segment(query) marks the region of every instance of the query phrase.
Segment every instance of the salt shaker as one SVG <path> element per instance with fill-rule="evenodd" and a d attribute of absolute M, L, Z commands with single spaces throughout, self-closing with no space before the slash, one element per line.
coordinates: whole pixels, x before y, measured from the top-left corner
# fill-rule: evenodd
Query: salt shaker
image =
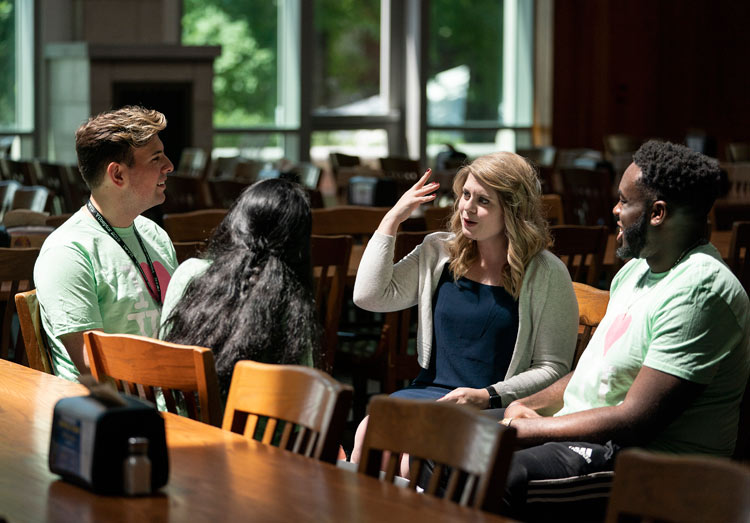
<path fill-rule="evenodd" d="M 124 493 L 131 496 L 147 494 L 151 494 L 151 464 L 148 454 L 148 439 L 144 437 L 130 437 L 128 440 L 128 455 L 124 461 L 123 466 L 123 483 Z"/>

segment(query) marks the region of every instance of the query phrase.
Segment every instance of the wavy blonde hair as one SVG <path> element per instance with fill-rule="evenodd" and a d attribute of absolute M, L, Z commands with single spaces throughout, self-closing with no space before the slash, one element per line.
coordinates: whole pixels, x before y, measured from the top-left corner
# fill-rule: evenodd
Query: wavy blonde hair
<path fill-rule="evenodd" d="M 503 269 L 502 283 L 505 288 L 515 299 L 519 298 L 526 267 L 533 257 L 548 246 L 550 239 L 549 229 L 541 207 L 541 188 L 535 169 L 521 156 L 508 152 L 499 152 L 480 157 L 458 171 L 453 181 L 453 191 L 456 196 L 449 228 L 455 235 L 448 245 L 451 258 L 450 269 L 456 279 L 465 275 L 478 257 L 478 249 L 475 241 L 468 238 L 462 233 L 462 222 L 459 210 L 459 202 L 462 195 L 464 185 L 469 175 L 496 192 L 504 216 L 505 230 L 508 241 L 507 263 Z"/>

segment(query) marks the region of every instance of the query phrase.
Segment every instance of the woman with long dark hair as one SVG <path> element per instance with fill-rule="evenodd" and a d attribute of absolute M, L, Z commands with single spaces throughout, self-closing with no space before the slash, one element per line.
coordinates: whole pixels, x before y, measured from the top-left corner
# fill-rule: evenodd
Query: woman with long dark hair
<path fill-rule="evenodd" d="M 244 190 L 210 238 L 206 252 L 202 258 L 191 258 L 180 265 L 173 275 L 165 299 L 162 314 L 162 337 L 168 341 L 211 348 L 214 354 L 221 392 L 226 398 L 234 365 L 238 360 L 247 359 L 268 363 L 312 365 L 319 360 L 320 332 L 313 300 L 313 284 L 310 253 L 311 213 L 307 195 L 300 185 L 282 179 L 272 179 L 258 182 Z"/>

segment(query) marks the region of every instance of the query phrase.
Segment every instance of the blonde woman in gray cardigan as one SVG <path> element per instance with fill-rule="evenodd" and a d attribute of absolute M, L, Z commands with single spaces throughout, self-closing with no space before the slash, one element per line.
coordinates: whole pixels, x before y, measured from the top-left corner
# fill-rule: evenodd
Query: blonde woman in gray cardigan
<path fill-rule="evenodd" d="M 397 228 L 419 205 L 434 200 L 438 183 L 428 183 L 429 171 L 389 210 L 367 246 L 359 266 L 354 289 L 354 303 L 363 309 L 379 312 L 395 311 L 418 305 L 417 354 L 421 372 L 408 388 L 395 392 L 395 396 L 469 404 L 482 409 L 505 407 L 512 401 L 542 389 L 569 372 L 574 353 L 578 323 L 578 306 L 566 266 L 546 249 L 551 240 L 540 202 L 540 187 L 535 170 L 525 159 L 507 151 L 480 157 L 457 173 L 453 185 L 456 198 L 449 232 L 430 233 L 419 247 L 394 265 L 392 261 Z M 358 428 L 351 460 L 358 463 L 368 418 Z"/>

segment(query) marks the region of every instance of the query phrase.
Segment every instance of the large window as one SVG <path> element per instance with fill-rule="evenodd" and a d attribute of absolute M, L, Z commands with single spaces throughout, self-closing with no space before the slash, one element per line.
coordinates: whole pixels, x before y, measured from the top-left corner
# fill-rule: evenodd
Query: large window
<path fill-rule="evenodd" d="M 29 66 L 33 63 L 33 39 L 32 22 L 33 0 L 0 0 L 0 132 L 11 133 L 29 133 L 33 126 L 33 67 Z"/>
<path fill-rule="evenodd" d="M 326 160 L 331 149 L 372 159 L 388 155 L 427 155 L 428 162 L 448 142 L 472 156 L 500 148 L 510 150 L 530 143 L 533 108 L 533 2 L 528 0 L 423 0 L 412 2 L 391 0 L 184 0 L 183 44 L 222 46 L 222 55 L 215 63 L 215 144 L 226 149 L 221 154 L 242 151 L 264 159 L 283 155 L 291 160 Z"/>
<path fill-rule="evenodd" d="M 186 45 L 222 45 L 222 52 L 214 66 L 214 124 L 216 128 L 229 127 L 267 126 L 276 124 L 277 92 L 277 2 L 273 0 L 185 0 L 182 24 L 182 42 Z"/>
<path fill-rule="evenodd" d="M 315 46 L 313 76 L 313 111 L 318 114 L 359 115 L 382 114 L 388 111 L 380 94 L 380 0 L 316 0 L 314 13 L 315 27 Z"/>
<path fill-rule="evenodd" d="M 533 33 L 532 2 L 520 0 L 430 0 L 430 30 L 427 93 L 428 156 L 433 157 L 440 148 L 440 144 L 448 142 L 463 150 L 471 157 L 498 149 L 513 150 L 517 147 L 529 145 L 533 113 Z"/>

